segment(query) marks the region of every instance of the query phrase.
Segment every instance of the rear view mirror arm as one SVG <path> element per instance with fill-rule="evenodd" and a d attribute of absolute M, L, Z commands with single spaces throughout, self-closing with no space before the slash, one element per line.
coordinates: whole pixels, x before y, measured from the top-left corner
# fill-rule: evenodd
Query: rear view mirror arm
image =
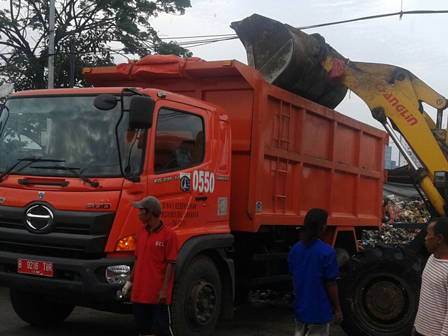
<path fill-rule="evenodd" d="M 124 97 L 123 97 L 125 92 L 130 92 L 140 96 L 142 96 L 142 94 L 138 92 L 135 88 L 124 88 L 121 92 L 120 98 L 121 102 L 121 111 L 120 117 L 117 122 L 115 126 L 115 134 L 117 146 L 119 162 L 120 171 L 123 177 L 128 180 L 134 182 L 139 182 L 140 178 L 137 176 L 130 176 L 124 172 L 121 152 L 118 128 L 123 118 L 125 109 L 124 106 Z"/>

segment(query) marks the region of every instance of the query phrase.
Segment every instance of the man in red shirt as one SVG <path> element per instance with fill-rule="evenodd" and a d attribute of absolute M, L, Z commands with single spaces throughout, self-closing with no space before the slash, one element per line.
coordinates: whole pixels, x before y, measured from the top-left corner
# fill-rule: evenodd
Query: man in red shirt
<path fill-rule="evenodd" d="M 126 296 L 132 287 L 131 299 L 133 306 L 135 320 L 140 335 L 150 335 L 153 320 L 156 325 L 156 336 L 166 336 L 173 335 L 171 327 L 171 321 L 169 309 L 173 285 L 174 267 L 177 256 L 178 244 L 175 232 L 164 224 L 159 218 L 161 211 L 161 204 L 154 196 L 149 196 L 138 202 L 133 202 L 132 206 L 139 209 L 138 216 L 140 220 L 144 225 L 137 233 L 135 256 L 135 263 L 128 280 L 122 290 L 123 295 Z"/>

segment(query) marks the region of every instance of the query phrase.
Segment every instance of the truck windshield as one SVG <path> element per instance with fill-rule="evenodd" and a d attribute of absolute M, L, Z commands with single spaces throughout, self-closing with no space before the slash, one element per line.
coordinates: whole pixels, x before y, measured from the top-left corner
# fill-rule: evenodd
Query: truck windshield
<path fill-rule="evenodd" d="M 17 163 L 21 159 L 33 157 L 48 160 L 61 160 L 63 166 L 69 167 L 87 177 L 107 177 L 122 176 L 121 172 L 115 130 L 116 125 L 120 118 L 120 104 L 110 111 L 102 111 L 95 108 L 93 103 L 96 96 L 47 96 L 45 97 L 22 97 L 10 99 L 6 102 L 6 107 L 0 115 L 0 173 Z M 146 131 L 128 131 L 128 113 L 125 112 L 118 128 L 119 147 L 121 152 L 122 168 L 127 175 L 134 175 L 141 172 L 146 135 Z M 69 171 L 62 169 L 53 169 L 49 163 L 22 161 L 8 174 L 19 174 L 49 176 L 74 176 Z M 129 97 L 125 97 L 125 107 L 127 102 Z"/>

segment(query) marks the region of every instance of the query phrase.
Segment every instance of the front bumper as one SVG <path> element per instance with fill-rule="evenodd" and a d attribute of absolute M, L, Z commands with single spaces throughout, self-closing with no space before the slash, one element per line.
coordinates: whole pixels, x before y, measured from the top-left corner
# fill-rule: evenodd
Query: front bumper
<path fill-rule="evenodd" d="M 6 287 L 13 288 L 45 295 L 48 299 L 61 300 L 78 305 L 105 310 L 102 306 L 120 303 L 116 298 L 116 291 L 122 288 L 123 284 L 109 284 L 105 278 L 105 270 L 108 266 L 117 265 L 125 265 L 132 266 L 134 262 L 134 258 L 106 258 L 91 260 L 68 259 L 33 255 L 25 255 L 16 253 L 0 252 L 0 284 Z M 52 262 L 54 272 L 53 277 L 47 277 L 17 273 L 18 258 L 25 259 Z"/>

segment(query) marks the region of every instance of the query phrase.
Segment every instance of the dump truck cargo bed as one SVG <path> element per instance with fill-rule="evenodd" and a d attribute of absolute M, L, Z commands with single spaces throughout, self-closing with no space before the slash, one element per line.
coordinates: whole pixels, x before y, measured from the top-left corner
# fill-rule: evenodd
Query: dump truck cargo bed
<path fill-rule="evenodd" d="M 384 132 L 267 83 L 257 70 L 236 61 L 212 62 L 196 61 L 184 61 L 173 56 L 162 64 L 150 57 L 133 64 L 124 64 L 113 67 L 88 69 L 84 74 L 91 84 L 98 86 L 117 86 L 152 87 L 196 98 L 223 107 L 229 116 L 232 129 L 232 165 L 230 215 L 230 226 L 233 231 L 256 232 L 264 225 L 300 225 L 309 208 L 320 207 L 329 210 L 329 226 L 352 228 L 359 226 L 379 227 L 381 223 L 381 211 L 384 153 L 384 148 L 387 138 Z"/>

